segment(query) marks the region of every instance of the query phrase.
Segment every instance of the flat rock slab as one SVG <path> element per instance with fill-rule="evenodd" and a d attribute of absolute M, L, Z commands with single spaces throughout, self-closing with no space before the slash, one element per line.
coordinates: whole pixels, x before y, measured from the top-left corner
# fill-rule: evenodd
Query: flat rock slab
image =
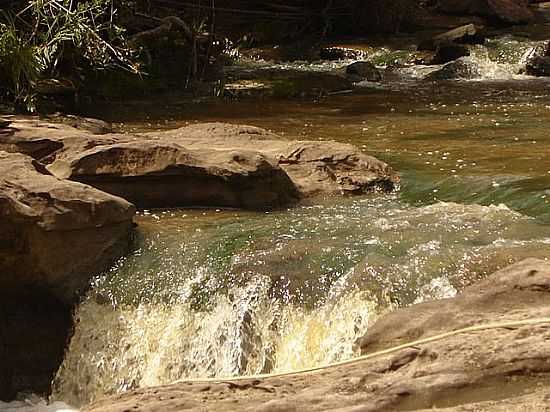
<path fill-rule="evenodd" d="M 399 184 L 399 176 L 389 165 L 364 153 L 353 145 L 331 141 L 301 141 L 283 140 L 280 136 L 257 127 L 226 124 L 227 123 L 203 123 L 164 132 L 144 134 L 151 139 L 175 141 L 188 148 L 213 148 L 220 149 L 228 146 L 237 150 L 253 150 L 275 159 L 278 165 L 286 172 L 298 189 L 301 197 L 308 197 L 323 194 L 358 194 L 376 191 L 391 191 Z"/>
<path fill-rule="evenodd" d="M 143 208 L 190 206 L 206 206 L 263 209 L 278 208 L 315 195 L 355 194 L 376 191 L 391 191 L 399 184 L 399 177 L 386 163 L 365 154 L 352 145 L 333 142 L 301 141 L 289 141 L 258 127 L 215 123 L 198 124 L 170 131 L 139 134 L 110 134 L 96 135 L 64 125 L 26 119 L 12 119 L 10 124 L 0 130 L 0 150 L 25 153 L 48 165 L 48 170 L 58 177 L 86 183 L 107 192 L 124 198 Z"/>
<path fill-rule="evenodd" d="M 526 402 L 533 410 L 546 404 L 550 398 L 547 388 L 550 383 L 550 323 L 509 327 L 503 327 L 456 335 L 429 343 L 409 347 L 389 355 L 312 373 L 228 382 L 183 382 L 165 386 L 141 389 L 104 399 L 84 408 L 85 412 L 160 411 L 170 412 L 183 410 L 212 411 L 240 410 L 245 411 L 316 411 L 365 412 L 399 410 L 431 410 L 435 407 L 448 411 L 495 411 L 516 410 Z M 365 352 L 392 347 L 398 344 L 475 324 L 484 324 L 502 321 L 517 321 L 550 316 L 550 263 L 541 260 L 529 259 L 498 272 L 454 298 L 416 305 L 390 313 L 376 324 L 359 343 Z"/>

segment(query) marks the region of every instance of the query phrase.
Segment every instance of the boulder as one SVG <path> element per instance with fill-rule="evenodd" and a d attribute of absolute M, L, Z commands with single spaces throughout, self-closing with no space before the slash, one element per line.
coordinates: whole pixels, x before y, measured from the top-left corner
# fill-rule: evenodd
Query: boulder
<path fill-rule="evenodd" d="M 441 68 L 431 73 L 425 77 L 425 80 L 431 81 L 448 80 L 461 80 L 473 79 L 481 77 L 482 73 L 479 67 L 475 61 L 469 57 L 463 57 L 446 64 Z"/>
<path fill-rule="evenodd" d="M 66 343 L 71 327 L 71 308 L 81 292 L 88 287 L 92 277 L 107 269 L 113 261 L 121 256 L 129 246 L 134 207 L 126 201 L 82 184 L 58 179 L 49 173 L 40 163 L 23 154 L 0 152 L 0 366 L 0 400 L 13 399 L 17 392 L 28 390 L 47 393 L 53 375 L 62 360 Z"/>
<path fill-rule="evenodd" d="M 356 82 L 361 81 L 380 82 L 383 78 L 381 71 L 377 69 L 375 65 L 369 62 L 364 61 L 353 63 L 346 68 L 346 73 L 349 78 Z"/>
<path fill-rule="evenodd" d="M 438 45 L 434 54 L 431 60 L 427 64 L 433 65 L 444 64 L 458 59 L 466 56 L 470 56 L 470 52 L 469 48 L 461 44 L 449 43 Z"/>
<path fill-rule="evenodd" d="M 32 117 L 12 116 L 4 116 L 0 128 L 0 150 L 10 152 L 25 154 L 46 163 L 48 156 L 69 145 L 74 146 L 79 146 L 81 151 L 100 144 L 115 143 L 106 133 L 97 133 L 100 129 L 97 128 L 101 121 L 93 122 L 96 126 L 94 132 L 90 132 L 90 127 L 78 127 L 73 123 L 68 125 L 65 121 L 60 122 Z M 88 119 L 88 124 L 92 123 L 92 119 Z M 123 137 L 118 136 L 117 141 Z M 100 130 L 104 131 L 103 126 Z"/>
<path fill-rule="evenodd" d="M 0 152 L 0 265 L 2 272 L 0 279 L 0 289 L 4 292 L 34 289 L 47 290 L 64 302 L 72 302 L 79 289 L 86 287 L 91 276 L 107 268 L 112 261 L 118 257 L 128 244 L 135 207 L 124 200 L 82 184 L 58 179 L 46 170 L 40 163 L 25 155 Z"/>
<path fill-rule="evenodd" d="M 483 44 L 485 41 L 485 36 L 481 33 L 481 28 L 473 24 L 467 24 L 448 31 L 444 33 L 437 35 L 432 38 L 421 41 L 416 50 L 423 51 L 435 51 L 440 46 L 452 44 Z"/>
<path fill-rule="evenodd" d="M 321 48 L 320 53 L 320 59 L 323 60 L 333 61 L 346 60 L 357 60 L 365 57 L 366 53 L 362 50 L 354 49 L 345 47 L 334 46 L 328 47 Z"/>
<path fill-rule="evenodd" d="M 535 15 L 529 7 L 529 2 L 526 0 L 439 0 L 438 5 L 438 9 L 443 12 L 453 14 L 465 14 L 482 16 L 499 23 L 508 24 L 522 24 L 531 22 L 535 19 Z"/>
<path fill-rule="evenodd" d="M 83 408 L 83 412 L 121 412 L 127 410 L 175 412 L 186 409 L 199 409 L 207 411 L 223 411 L 236 409 L 248 411 L 299 411 L 378 412 L 394 410 L 426 411 L 441 408 L 446 411 L 509 411 L 527 406 L 533 410 L 544 410 L 548 402 L 547 382 L 550 378 L 550 305 L 550 264 L 545 261 L 530 259 L 501 270 L 454 298 L 419 304 L 392 312 L 380 319 L 357 344 L 365 354 L 470 326 L 493 324 L 493 327 L 475 332 L 452 334 L 422 344 L 418 343 L 369 359 L 300 374 L 288 374 L 237 380 L 228 379 L 181 382 L 159 387 L 143 388 L 103 399 Z M 545 318 L 537 323 L 509 324 Z"/>
<path fill-rule="evenodd" d="M 550 76 L 550 56 L 535 56 L 528 60 L 526 64 L 526 68 L 525 72 L 529 75 L 541 77 L 545 77 Z"/>
<path fill-rule="evenodd" d="M 262 209 L 284 206 L 303 198 L 316 195 L 355 194 L 381 190 L 390 191 L 398 185 L 399 177 L 387 164 L 363 153 L 354 146 L 330 141 L 289 141 L 258 127 L 215 123 L 197 124 L 174 130 L 133 135 L 121 134 L 95 135 L 60 124 L 47 127 L 45 122 L 13 121 L 9 127 L 0 132 L 0 148 L 29 154 L 48 165 L 48 170 L 58 177 L 82 182 L 127 199 L 141 207 L 208 206 Z"/>
<path fill-rule="evenodd" d="M 211 149 L 206 141 L 202 148 L 186 148 L 182 145 L 162 139 L 158 141 L 150 141 L 143 139 L 138 141 L 97 146 L 86 151 L 62 153 L 48 168 L 56 176 L 89 184 L 104 191 L 120 196 L 134 203 L 141 208 L 190 206 L 209 206 L 251 209 L 266 209 L 282 207 L 298 200 L 299 195 L 293 183 L 282 169 L 277 166 L 276 160 L 256 151 L 227 148 Z"/>

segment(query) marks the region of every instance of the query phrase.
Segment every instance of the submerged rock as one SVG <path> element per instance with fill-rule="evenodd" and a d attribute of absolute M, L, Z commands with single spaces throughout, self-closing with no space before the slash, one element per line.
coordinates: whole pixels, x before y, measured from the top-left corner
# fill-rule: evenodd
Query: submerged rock
<path fill-rule="evenodd" d="M 542 410 L 547 404 L 547 391 L 543 386 L 550 378 L 550 323 L 538 323 L 488 328 L 481 331 L 452 335 L 423 344 L 416 344 L 388 354 L 350 364 L 331 367 L 315 372 L 258 378 L 202 382 L 184 382 L 158 387 L 138 389 L 124 394 L 106 398 L 84 408 L 86 412 L 118 412 L 134 409 L 144 412 L 158 410 L 169 412 L 187 409 L 199 409 L 207 411 L 224 411 L 229 409 L 274 411 L 280 410 L 344 411 L 432 410 L 436 407 L 451 411 L 479 410 L 488 411 L 516 410 L 526 405 L 535 410 Z M 404 343 L 474 325 L 519 321 L 550 317 L 550 263 L 530 258 L 498 272 L 454 298 L 419 304 L 390 313 L 377 322 L 358 343 L 364 353 L 391 348 Z"/>
<path fill-rule="evenodd" d="M 89 186 L 56 178 L 39 163 L 24 154 L 0 152 L 0 366 L 0 399 L 11 399 L 18 391 L 30 389 L 41 392 L 48 392 L 52 375 L 61 362 L 67 337 L 71 326 L 71 307 L 80 291 L 87 288 L 92 276 L 108 268 L 113 261 L 124 253 L 128 247 L 135 209 L 133 205 L 122 199 L 99 191 Z"/>
<path fill-rule="evenodd" d="M 474 60 L 469 57 L 463 57 L 446 64 L 441 68 L 431 73 L 425 77 L 425 80 L 433 81 L 438 80 L 448 80 L 473 79 L 481 77 L 482 73 L 480 68 Z"/>
<path fill-rule="evenodd" d="M 365 51 L 361 50 L 344 47 L 334 46 L 328 47 L 321 48 L 319 56 L 321 60 L 335 61 L 352 59 L 355 60 L 362 58 L 364 58 L 367 53 Z"/>
<path fill-rule="evenodd" d="M 364 61 L 353 63 L 346 68 L 346 73 L 348 77 L 354 81 L 363 81 L 378 82 L 382 80 L 383 78 L 381 71 L 373 64 L 369 62 Z"/>

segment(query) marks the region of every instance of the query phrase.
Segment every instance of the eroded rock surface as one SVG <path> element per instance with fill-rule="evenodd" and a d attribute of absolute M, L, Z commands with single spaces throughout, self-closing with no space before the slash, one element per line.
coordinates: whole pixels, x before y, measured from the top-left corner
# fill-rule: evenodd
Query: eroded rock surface
<path fill-rule="evenodd" d="M 47 392 L 53 374 L 62 360 L 66 340 L 71 328 L 71 306 L 80 291 L 88 286 L 92 276 L 105 269 L 128 248 L 135 209 L 133 205 L 124 200 L 79 183 L 60 180 L 52 175 L 39 163 L 26 155 L 0 151 L 0 381 L 0 400 L 12 399 L 17 392 L 24 390 Z"/>
<path fill-rule="evenodd" d="M 184 382 L 160 387 L 146 388 L 101 400 L 85 408 L 85 412 L 160 411 L 179 411 L 187 409 L 210 411 L 240 410 L 247 411 L 346 411 L 432 410 L 435 406 L 447 411 L 507 411 L 528 405 L 530 410 L 543 411 L 550 399 L 550 322 L 496 328 L 455 335 L 429 343 L 415 345 L 387 355 L 343 366 L 334 367 L 313 373 L 226 382 Z M 550 317 L 550 264 L 545 261 L 529 259 L 498 272 L 454 298 L 420 304 L 393 312 L 380 320 L 358 344 L 366 352 L 388 348 L 403 343 L 472 325 Z"/>
<path fill-rule="evenodd" d="M 379 190 L 390 191 L 399 183 L 399 177 L 387 164 L 363 153 L 354 146 L 335 142 L 289 141 L 260 128 L 219 123 L 198 124 L 170 131 L 131 135 L 123 134 L 94 135 L 62 125 L 46 127 L 44 123 L 14 122 L 0 133 L 0 149 L 24 152 L 47 164 L 50 171 L 58 177 L 82 182 L 129 200 L 140 207 L 213 206 L 255 209 L 267 209 L 291 204 L 302 198 L 322 194 L 362 193 Z"/>
<path fill-rule="evenodd" d="M 231 125 L 223 123 L 204 123 L 160 133 L 147 133 L 149 138 L 165 141 L 173 140 L 188 148 L 223 148 L 228 146 L 240 150 L 253 150 L 276 159 L 278 165 L 286 172 L 298 189 L 301 197 L 306 197 L 321 194 L 363 193 L 371 191 L 391 191 L 399 181 L 397 173 L 385 163 L 364 153 L 353 145 L 329 141 L 295 141 L 283 140 L 277 135 L 256 127 Z"/>

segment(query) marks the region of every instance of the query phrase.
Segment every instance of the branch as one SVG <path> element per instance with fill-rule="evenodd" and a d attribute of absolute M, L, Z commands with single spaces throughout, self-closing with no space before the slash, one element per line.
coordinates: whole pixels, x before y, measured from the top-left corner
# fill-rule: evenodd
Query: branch
<path fill-rule="evenodd" d="M 187 39 L 193 41 L 196 37 L 193 31 L 185 21 L 176 16 L 169 16 L 158 20 L 162 23 L 158 27 L 140 32 L 132 36 L 129 40 L 129 44 L 133 45 L 146 43 L 152 39 L 156 39 L 166 34 L 176 30 L 182 32 Z"/>

